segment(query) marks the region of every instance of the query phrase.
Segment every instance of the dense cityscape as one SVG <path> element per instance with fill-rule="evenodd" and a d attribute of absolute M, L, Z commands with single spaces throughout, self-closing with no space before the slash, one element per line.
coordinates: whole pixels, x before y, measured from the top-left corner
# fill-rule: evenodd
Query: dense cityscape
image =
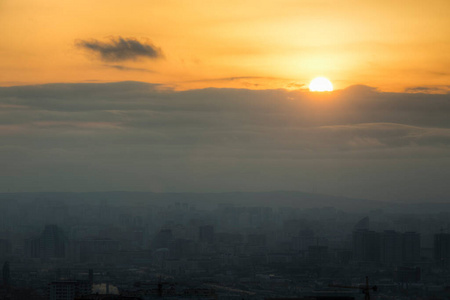
<path fill-rule="evenodd" d="M 195 200 L 188 194 L 171 195 L 165 202 L 151 200 L 154 194 L 139 194 L 138 200 L 133 193 L 101 193 L 83 196 L 67 193 L 64 200 L 60 194 L 43 193 L 39 194 L 2 194 L 1 202 L 0 256 L 2 263 L 1 299 L 110 299 L 121 299 L 150 299 L 158 297 L 178 299 L 229 299 L 314 298 L 340 297 L 362 299 L 367 275 L 372 297 L 378 299 L 408 299 L 429 298 L 444 299 L 450 295 L 449 280 L 450 254 L 449 211 L 443 210 L 442 205 L 428 205 L 421 213 L 398 209 L 343 209 L 338 201 L 335 206 L 321 206 L 323 202 L 310 203 L 309 207 L 285 206 L 284 193 L 268 194 L 275 198 L 264 206 L 257 206 L 251 201 L 234 204 L 231 200 L 227 203 L 214 202 L 214 194 Z"/>

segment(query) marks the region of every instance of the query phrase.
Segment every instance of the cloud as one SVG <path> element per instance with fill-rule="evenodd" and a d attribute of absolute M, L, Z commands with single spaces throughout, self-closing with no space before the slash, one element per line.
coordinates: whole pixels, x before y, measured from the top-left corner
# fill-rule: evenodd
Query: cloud
<path fill-rule="evenodd" d="M 238 81 L 243 80 L 262 79 L 279 79 L 281 78 L 273 77 L 255 76 L 238 76 L 234 77 L 223 77 L 219 78 L 203 79 L 192 81 L 188 81 L 191 82 L 206 82 L 225 81 Z"/>
<path fill-rule="evenodd" d="M 104 42 L 97 40 L 80 40 L 76 42 L 76 46 L 87 50 L 97 55 L 102 61 L 109 62 L 115 62 L 131 60 L 136 60 L 141 58 L 154 59 L 159 59 L 164 57 L 161 49 L 152 44 L 139 41 L 133 38 L 127 38 L 120 37 L 116 38 L 111 38 L 109 42 Z"/>
<path fill-rule="evenodd" d="M 103 66 L 110 68 L 111 68 L 122 71 L 130 71 L 147 72 L 153 73 L 155 72 L 149 69 L 141 68 L 129 67 L 122 65 L 112 65 L 106 64 Z"/>
<path fill-rule="evenodd" d="M 389 198 L 389 191 L 404 198 L 431 195 L 450 195 L 450 189 L 441 179 L 450 177 L 450 94 L 401 93 L 385 93 L 366 86 L 356 86 L 326 95 L 314 94 L 306 91 L 229 89 L 212 88 L 183 91 L 174 91 L 159 85 L 137 82 L 52 84 L 29 86 L 0 87 L 0 134 L 2 141 L 0 148 L 0 189 L 19 187 L 32 190 L 35 183 L 45 190 L 147 189 L 149 181 L 156 182 L 166 191 L 201 191 L 302 189 L 307 191 L 313 185 L 325 193 L 376 198 L 382 194 Z M 421 180 L 433 181 L 429 187 L 419 190 Z M 415 186 L 407 190 L 412 181 Z M 32 175 L 39 174 L 39 181 Z"/>
<path fill-rule="evenodd" d="M 264 86 L 268 89 L 273 86 L 273 87 L 278 88 L 282 87 L 286 89 L 299 89 L 304 87 L 304 84 L 299 83 L 292 79 L 276 77 L 264 76 L 237 76 L 233 77 L 223 77 L 195 80 L 185 81 L 181 83 L 198 83 L 207 83 L 219 86 L 223 83 L 228 82 L 239 82 L 243 86 L 250 88 L 251 87 L 260 87 Z"/>
<path fill-rule="evenodd" d="M 405 92 L 410 93 L 428 93 L 426 94 L 435 93 L 450 93 L 450 85 L 443 85 L 441 86 L 422 86 L 410 87 L 405 89 Z"/>

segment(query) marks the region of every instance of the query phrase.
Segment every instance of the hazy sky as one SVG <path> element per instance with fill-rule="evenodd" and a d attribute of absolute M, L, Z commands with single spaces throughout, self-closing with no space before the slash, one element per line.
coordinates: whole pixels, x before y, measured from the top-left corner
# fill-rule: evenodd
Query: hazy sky
<path fill-rule="evenodd" d="M 231 89 L 205 89 L 174 92 L 148 83 L 124 82 L 114 83 L 56 84 L 0 88 L 1 125 L 0 132 L 2 136 L 0 190 L 68 191 L 127 190 L 178 191 L 239 191 L 298 190 L 377 199 L 436 199 L 450 195 L 450 117 L 450 94 L 386 93 L 364 86 L 354 86 L 327 94 L 304 91 Z"/>
<path fill-rule="evenodd" d="M 59 1 L 0 0 L 0 161 L 0 191 L 93 191 L 116 190 L 181 191 L 242 191 L 295 190 L 385 200 L 449 200 L 450 196 L 450 13 L 450 1 L 334 1 L 169 1 L 132 0 L 126 1 Z M 337 89 L 330 93 L 311 93 L 305 88 L 315 76 L 327 76 Z"/>
<path fill-rule="evenodd" d="M 418 86 L 448 85 L 450 80 L 450 2 L 446 0 L 363 0 L 283 0 L 213 1 L 93 0 L 44 0 L 1 0 L 0 5 L 0 85 L 4 86 L 54 82 L 118 81 L 133 80 L 165 84 L 181 89 L 210 87 L 295 88 L 320 75 L 328 77 L 338 89 L 355 84 L 375 86 L 385 91 L 403 91 L 407 88 Z M 121 38 L 125 41 L 134 40 L 157 51 L 156 55 L 145 55 L 136 48 L 128 48 L 129 56 L 101 56 L 100 51 L 106 49 L 87 45 L 113 45 Z"/>

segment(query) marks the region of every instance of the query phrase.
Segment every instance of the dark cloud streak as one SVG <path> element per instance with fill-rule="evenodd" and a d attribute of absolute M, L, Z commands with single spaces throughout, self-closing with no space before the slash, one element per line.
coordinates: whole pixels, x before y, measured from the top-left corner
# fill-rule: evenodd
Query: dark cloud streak
<path fill-rule="evenodd" d="M 410 87 L 405 89 L 405 92 L 410 93 L 424 93 L 428 94 L 435 93 L 450 93 L 450 85 L 442 85 L 440 86 L 422 86 Z"/>
<path fill-rule="evenodd" d="M 115 62 L 131 60 L 136 60 L 141 58 L 154 59 L 159 59 L 164 57 L 161 49 L 152 44 L 139 41 L 133 38 L 127 38 L 120 37 L 116 38 L 112 38 L 109 42 L 102 42 L 98 40 L 80 40 L 76 42 L 76 46 L 87 50 L 99 56 L 102 61 L 109 62 Z"/>
<path fill-rule="evenodd" d="M 146 72 L 153 73 L 155 72 L 149 69 L 141 68 L 139 68 L 129 67 L 121 65 L 113 65 L 105 64 L 104 66 L 108 68 L 111 68 L 122 71 L 131 71 Z"/>

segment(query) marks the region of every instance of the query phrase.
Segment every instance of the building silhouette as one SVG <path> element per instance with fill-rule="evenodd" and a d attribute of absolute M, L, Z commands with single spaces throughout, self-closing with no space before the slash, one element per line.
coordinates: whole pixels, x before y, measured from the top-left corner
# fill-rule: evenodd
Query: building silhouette
<path fill-rule="evenodd" d="M 202 242 L 212 244 L 214 241 L 214 227 L 211 225 L 205 225 L 199 227 L 199 241 Z"/>
<path fill-rule="evenodd" d="M 173 237 L 172 230 L 170 229 L 161 229 L 157 234 L 155 237 L 154 242 L 153 240 L 154 245 L 153 245 L 155 249 L 164 248 L 169 248 L 170 243 L 173 241 Z"/>
<path fill-rule="evenodd" d="M 364 229 L 361 229 L 353 232 L 353 246 L 354 256 L 357 261 L 364 262 L 376 262 L 380 261 L 380 244 L 381 240 L 380 237 L 380 233 Z"/>
<path fill-rule="evenodd" d="M 393 230 L 386 230 L 381 235 L 381 261 L 388 265 L 398 265 L 402 263 L 403 257 L 403 240 L 401 234 Z"/>
<path fill-rule="evenodd" d="M 61 228 L 56 225 L 46 225 L 43 232 L 38 238 L 27 241 L 27 246 L 26 244 L 27 251 L 30 257 L 35 258 L 47 259 L 54 258 L 66 258 L 67 239 L 64 233 Z"/>
<path fill-rule="evenodd" d="M 72 281 L 55 281 L 50 283 L 48 288 L 49 292 L 49 300 L 72 300 L 78 297 L 81 297 L 86 295 L 90 295 L 92 292 L 92 284 L 88 281 L 83 281 L 76 280 Z"/>
<path fill-rule="evenodd" d="M 3 281 L 3 287 L 7 290 L 11 289 L 10 288 L 10 269 L 9 262 L 5 262 L 2 269 Z"/>
<path fill-rule="evenodd" d="M 420 234 L 416 232 L 406 232 L 404 233 L 403 234 L 403 263 L 406 264 L 412 264 L 416 263 L 420 261 Z"/>
<path fill-rule="evenodd" d="M 444 268 L 448 268 L 450 265 L 450 234 L 448 233 L 439 233 L 434 236 L 434 259 L 439 266 Z"/>
<path fill-rule="evenodd" d="M 381 260 L 384 264 L 391 265 L 395 265 L 412 264 L 417 263 L 420 259 L 420 235 L 415 232 L 409 232 L 401 233 L 391 230 L 386 230 L 381 235 Z"/>
<path fill-rule="evenodd" d="M 11 244 L 10 240 L 6 239 L 0 239 L 0 257 L 3 258 L 11 254 Z"/>
<path fill-rule="evenodd" d="M 369 230 L 370 222 L 370 221 L 369 217 L 366 216 L 360 220 L 355 224 L 353 229 L 354 231 L 365 230 Z"/>

